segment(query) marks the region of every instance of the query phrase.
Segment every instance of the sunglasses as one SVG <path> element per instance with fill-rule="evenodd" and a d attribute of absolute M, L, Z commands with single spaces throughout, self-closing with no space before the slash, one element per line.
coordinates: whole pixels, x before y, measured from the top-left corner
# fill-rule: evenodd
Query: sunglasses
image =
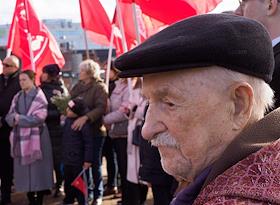
<path fill-rule="evenodd" d="M 3 63 L 3 67 L 14 67 L 14 65 L 10 65 L 10 64 Z"/>

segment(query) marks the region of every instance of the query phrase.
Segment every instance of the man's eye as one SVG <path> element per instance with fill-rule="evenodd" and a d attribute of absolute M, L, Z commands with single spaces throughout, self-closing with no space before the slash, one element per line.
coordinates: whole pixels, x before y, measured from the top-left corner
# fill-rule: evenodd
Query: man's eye
<path fill-rule="evenodd" d="M 169 107 L 174 107 L 176 105 L 173 103 L 168 101 L 164 101 L 164 105 L 165 104 Z"/>

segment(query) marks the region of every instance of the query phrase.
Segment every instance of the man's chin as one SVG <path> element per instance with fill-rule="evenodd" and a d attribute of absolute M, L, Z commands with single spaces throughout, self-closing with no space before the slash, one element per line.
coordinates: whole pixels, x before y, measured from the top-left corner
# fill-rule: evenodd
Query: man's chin
<path fill-rule="evenodd" d="M 180 150 L 174 147 L 160 146 L 158 146 L 161 158 L 161 163 L 164 170 L 164 171 L 170 175 L 171 175 L 179 181 L 191 181 L 187 178 L 189 177 L 182 173 L 186 173 L 185 169 L 191 165 L 185 160 L 181 154 Z M 183 172 L 179 171 L 181 170 L 185 170 Z"/>

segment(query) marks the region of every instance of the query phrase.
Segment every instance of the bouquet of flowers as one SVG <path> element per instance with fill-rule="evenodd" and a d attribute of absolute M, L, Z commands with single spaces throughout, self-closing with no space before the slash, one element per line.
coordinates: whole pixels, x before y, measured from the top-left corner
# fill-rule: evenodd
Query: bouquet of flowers
<path fill-rule="evenodd" d="M 60 112 L 61 114 L 66 115 L 66 109 L 68 106 L 68 102 L 70 101 L 71 97 L 70 95 L 56 95 L 51 98 L 51 102 L 55 105 Z"/>

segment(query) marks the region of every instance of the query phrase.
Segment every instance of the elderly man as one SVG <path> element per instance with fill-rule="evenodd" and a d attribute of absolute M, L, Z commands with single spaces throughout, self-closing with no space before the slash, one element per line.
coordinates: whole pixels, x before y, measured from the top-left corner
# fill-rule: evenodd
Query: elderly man
<path fill-rule="evenodd" d="M 172 204 L 263 204 L 280 203 L 280 153 L 279 129 L 280 111 L 276 110 L 265 117 L 264 113 L 273 103 L 273 92 L 268 84 L 272 78 L 274 61 L 273 52 L 269 35 L 263 26 L 255 21 L 240 16 L 224 14 L 209 14 L 190 18 L 177 23 L 163 30 L 132 50 L 118 58 L 115 63 L 116 67 L 121 70 L 121 77 L 142 76 L 144 80 L 143 93 L 149 101 L 149 105 L 144 126 L 142 132 L 144 138 L 150 140 L 160 151 L 162 165 L 167 173 L 188 184 L 182 191 L 178 193 Z"/>
<path fill-rule="evenodd" d="M 235 12 L 237 15 L 241 15 L 250 18 L 254 19 L 260 22 L 265 26 L 269 33 L 271 38 L 273 47 L 275 62 L 275 68 L 272 81 L 271 81 L 270 85 L 275 92 L 275 108 L 278 108 L 280 105 L 280 22 L 280 0 L 240 0 L 240 5 Z"/>
<path fill-rule="evenodd" d="M 15 56 L 12 55 L 4 59 L 3 64 L 3 72 L 0 76 L 0 116 L 1 120 L 0 135 L 0 169 L 1 191 L 1 205 L 9 204 L 11 201 L 10 195 L 11 191 L 13 168 L 13 163 L 12 159 L 10 155 L 10 146 L 9 137 L 11 129 L 5 121 L 5 117 L 8 112 L 13 98 L 16 93 L 20 90 L 19 79 L 19 59 Z"/>

